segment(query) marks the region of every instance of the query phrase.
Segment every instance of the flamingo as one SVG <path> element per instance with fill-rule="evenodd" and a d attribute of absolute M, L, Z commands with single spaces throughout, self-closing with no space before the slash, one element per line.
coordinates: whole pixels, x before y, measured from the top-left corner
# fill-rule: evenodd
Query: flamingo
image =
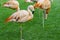
<path fill-rule="evenodd" d="M 19 2 L 16 0 L 10 0 L 6 2 L 2 5 L 5 7 L 6 7 L 18 10 L 19 8 Z"/>
<path fill-rule="evenodd" d="M 45 16 L 44 14 L 46 20 L 51 7 L 51 3 L 50 0 L 40 0 L 38 1 L 34 4 L 34 8 L 40 8 L 44 10 L 45 10 Z"/>
<path fill-rule="evenodd" d="M 28 10 L 19 10 L 14 13 L 9 17 L 4 21 L 6 22 L 14 21 L 17 22 L 25 22 L 31 20 L 33 17 L 34 9 L 33 5 L 29 5 L 27 9 Z"/>

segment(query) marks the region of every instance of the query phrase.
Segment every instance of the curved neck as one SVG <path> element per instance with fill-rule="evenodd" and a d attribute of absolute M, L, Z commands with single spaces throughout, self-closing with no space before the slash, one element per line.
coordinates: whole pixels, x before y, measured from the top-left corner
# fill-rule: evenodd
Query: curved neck
<path fill-rule="evenodd" d="M 29 13 L 32 13 L 30 9 L 29 8 L 27 9 Z"/>
<path fill-rule="evenodd" d="M 28 7 L 27 11 L 28 10 L 30 16 L 32 16 L 32 13 L 30 9 Z"/>

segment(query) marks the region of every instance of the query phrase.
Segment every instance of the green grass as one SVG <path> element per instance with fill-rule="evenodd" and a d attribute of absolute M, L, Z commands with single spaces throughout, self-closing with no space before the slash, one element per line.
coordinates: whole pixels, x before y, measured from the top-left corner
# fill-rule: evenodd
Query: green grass
<path fill-rule="evenodd" d="M 21 24 L 21 23 L 12 22 L 6 23 L 4 23 L 5 19 L 9 17 L 12 13 L 16 11 L 17 10 L 8 9 L 10 8 L 5 8 L 3 7 L 3 3 L 7 1 L 8 0 L 1 0 L 0 3 L 0 40 L 20 40 L 20 27 L 22 24 L 23 28 L 23 38 L 26 40 L 60 40 L 60 2 L 59 4 L 60 0 L 54 0 L 52 4 L 51 10 L 50 10 L 48 18 L 45 22 L 45 26 L 43 29 L 42 22 L 42 12 L 43 14 L 42 10 L 36 9 L 35 11 L 34 18 L 32 20 Z M 27 6 L 31 4 L 32 3 L 25 3 L 24 0 L 18 0 L 20 4 L 20 8 L 23 9 L 27 9 Z M 40 16 L 39 14 L 40 12 Z"/>

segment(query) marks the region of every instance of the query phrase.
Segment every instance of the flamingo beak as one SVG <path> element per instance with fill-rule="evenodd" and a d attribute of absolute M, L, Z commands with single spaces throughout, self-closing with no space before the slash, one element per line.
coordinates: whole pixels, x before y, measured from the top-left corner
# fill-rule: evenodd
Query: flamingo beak
<path fill-rule="evenodd" d="M 33 15 L 35 11 L 32 11 L 32 13 Z"/>

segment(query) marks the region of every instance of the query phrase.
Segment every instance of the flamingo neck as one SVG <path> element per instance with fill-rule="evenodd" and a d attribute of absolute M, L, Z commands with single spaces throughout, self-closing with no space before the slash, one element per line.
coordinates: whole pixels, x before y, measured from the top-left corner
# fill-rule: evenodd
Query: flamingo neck
<path fill-rule="evenodd" d="M 27 9 L 29 13 L 32 13 L 30 9 L 29 8 Z"/>

